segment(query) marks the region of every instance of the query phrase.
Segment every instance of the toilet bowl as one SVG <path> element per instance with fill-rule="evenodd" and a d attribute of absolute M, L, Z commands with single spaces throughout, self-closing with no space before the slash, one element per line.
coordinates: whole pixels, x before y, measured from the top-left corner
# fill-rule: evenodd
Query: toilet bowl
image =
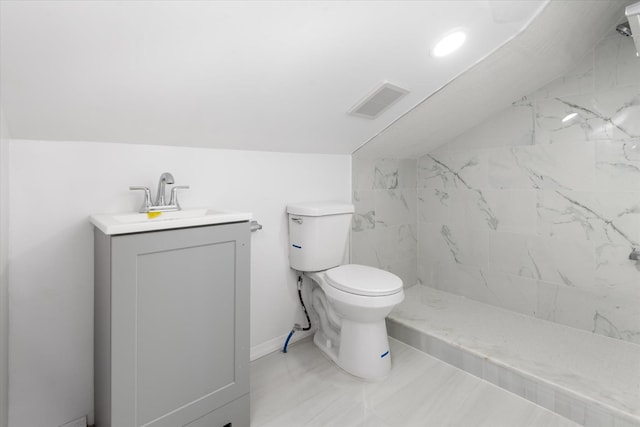
<path fill-rule="evenodd" d="M 287 205 L 289 221 L 289 263 L 292 268 L 312 280 L 314 284 L 312 306 L 320 320 L 313 342 L 339 366 L 349 373 L 365 379 L 379 379 L 387 376 L 391 368 L 391 361 L 385 319 L 394 306 L 404 299 L 402 279 L 391 273 L 374 267 L 346 263 L 351 219 L 354 208 L 352 204 L 339 202 L 309 202 Z"/>
<path fill-rule="evenodd" d="M 376 268 L 352 264 L 347 264 L 324 271 L 305 273 L 317 286 L 313 291 L 313 307 L 320 319 L 320 324 L 314 336 L 314 343 L 341 368 L 356 376 L 367 379 L 380 379 L 387 376 L 391 368 L 391 360 L 385 318 L 396 304 L 400 303 L 404 298 L 402 282 L 397 276 Z"/>

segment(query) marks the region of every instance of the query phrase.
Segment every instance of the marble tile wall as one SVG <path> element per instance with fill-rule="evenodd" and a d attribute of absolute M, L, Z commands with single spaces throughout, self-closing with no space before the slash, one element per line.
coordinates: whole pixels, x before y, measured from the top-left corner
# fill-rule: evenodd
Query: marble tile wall
<path fill-rule="evenodd" d="M 636 57 L 632 41 L 613 33 L 595 47 L 573 71 L 518 101 L 510 107 L 452 141 L 420 158 L 417 163 L 417 273 L 419 283 L 523 313 L 619 339 L 640 343 L 640 263 L 627 259 L 632 247 L 640 247 L 640 59 Z M 393 244 L 392 237 L 374 234 L 390 226 L 372 212 L 385 212 L 381 206 L 362 210 L 363 205 L 373 206 L 376 192 L 389 191 L 386 199 L 409 197 L 409 191 L 393 188 L 392 162 L 381 161 L 379 176 L 366 177 L 367 185 L 354 186 L 361 219 L 354 223 L 354 236 L 368 232 L 379 245 L 371 244 L 367 256 L 373 260 L 383 252 L 382 247 Z M 363 172 L 354 177 L 354 184 L 365 177 Z M 575 118 L 562 122 L 572 112 L 579 113 Z M 367 244 L 357 241 L 356 250 Z"/>
<path fill-rule="evenodd" d="M 352 160 L 353 180 L 353 200 L 356 212 L 353 219 L 351 238 L 351 262 L 380 268 L 398 275 L 403 281 L 405 287 L 414 286 L 417 280 L 416 171 L 417 159 L 378 159 L 362 158 L 354 155 Z"/>

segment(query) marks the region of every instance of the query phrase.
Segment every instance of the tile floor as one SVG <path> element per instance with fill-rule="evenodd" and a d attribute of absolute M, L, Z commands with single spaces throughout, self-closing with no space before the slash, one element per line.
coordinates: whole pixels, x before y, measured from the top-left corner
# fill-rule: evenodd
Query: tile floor
<path fill-rule="evenodd" d="M 433 426 L 486 426 L 490 427 L 571 426 L 579 425 L 522 398 L 395 340 L 390 338 L 393 368 L 389 378 L 379 382 L 366 382 L 347 374 L 326 358 L 309 338 L 290 346 L 287 355 L 277 351 L 251 363 L 251 427 L 354 426 L 392 427 Z"/>

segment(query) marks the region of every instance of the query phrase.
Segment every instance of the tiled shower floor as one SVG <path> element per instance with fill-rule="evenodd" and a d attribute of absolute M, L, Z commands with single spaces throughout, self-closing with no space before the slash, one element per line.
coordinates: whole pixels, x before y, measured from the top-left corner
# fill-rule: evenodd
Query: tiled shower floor
<path fill-rule="evenodd" d="M 276 352 L 251 362 L 251 427 L 301 427 L 305 426 L 334 427 L 368 426 L 373 427 L 455 426 L 464 427 L 543 427 L 578 426 L 571 421 L 515 395 L 391 338 L 392 370 L 388 378 L 378 382 L 367 382 L 347 374 L 326 358 L 308 337 L 290 346 L 287 354 Z"/>
<path fill-rule="evenodd" d="M 583 425 L 605 427 L 640 426 L 640 346 L 530 317 L 422 286 L 414 286 L 406 291 L 405 301 L 394 308 L 387 321 L 389 334 L 417 348 L 558 413 Z"/>

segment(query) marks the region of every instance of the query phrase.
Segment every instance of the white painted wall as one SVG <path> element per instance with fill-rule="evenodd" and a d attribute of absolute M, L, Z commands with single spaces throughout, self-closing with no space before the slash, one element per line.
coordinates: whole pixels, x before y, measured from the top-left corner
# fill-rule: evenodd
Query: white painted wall
<path fill-rule="evenodd" d="M 252 236 L 251 343 L 254 355 L 278 348 L 294 322 L 302 322 L 293 274 L 288 268 L 285 205 L 289 202 L 314 199 L 350 199 L 350 156 L 276 153 L 97 143 L 11 140 L 10 193 L 11 244 L 9 254 L 11 266 L 11 347 L 10 426 L 57 426 L 92 411 L 93 229 L 87 218 L 92 213 L 138 210 L 142 194 L 128 191 L 128 185 L 143 185 L 155 188 L 158 177 L 164 171 L 172 172 L 178 184 L 188 184 L 192 188 L 183 192 L 181 202 L 184 207 L 208 206 L 252 212 L 265 228 Z"/>
<path fill-rule="evenodd" d="M 9 134 L 3 114 L 2 108 L 0 105 L 0 427 L 7 427 L 8 401 L 8 336 L 9 332 L 8 295 L 8 234 L 9 229 L 8 218 L 8 189 L 9 167 Z"/>

